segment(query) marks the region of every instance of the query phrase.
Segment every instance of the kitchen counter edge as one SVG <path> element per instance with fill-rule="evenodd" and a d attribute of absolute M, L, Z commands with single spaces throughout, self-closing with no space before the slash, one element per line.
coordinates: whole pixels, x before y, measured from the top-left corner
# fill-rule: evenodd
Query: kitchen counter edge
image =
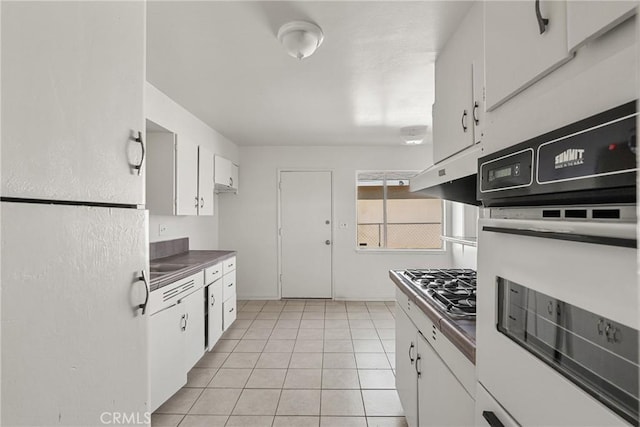
<path fill-rule="evenodd" d="M 150 281 L 150 289 L 152 292 L 176 281 L 187 277 L 234 256 L 238 253 L 230 250 L 190 250 L 190 251 L 162 258 L 151 260 L 152 264 L 189 264 L 189 266 L 173 272 L 165 274 Z"/>
<path fill-rule="evenodd" d="M 420 309 L 456 347 L 475 365 L 476 353 L 475 326 L 475 321 L 450 319 L 414 290 L 414 286 L 403 276 L 401 271 L 397 270 L 389 270 L 389 276 L 396 285 L 410 300 L 416 304 Z"/>

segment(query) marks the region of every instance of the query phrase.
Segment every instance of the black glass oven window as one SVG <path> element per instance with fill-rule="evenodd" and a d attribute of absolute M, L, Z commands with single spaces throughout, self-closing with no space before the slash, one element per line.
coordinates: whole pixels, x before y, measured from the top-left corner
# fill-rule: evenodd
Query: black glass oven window
<path fill-rule="evenodd" d="M 500 277 L 497 279 L 498 301 L 498 330 L 576 384 L 632 424 L 638 426 L 639 422 L 638 410 L 639 398 L 638 331 L 598 315 Z"/>

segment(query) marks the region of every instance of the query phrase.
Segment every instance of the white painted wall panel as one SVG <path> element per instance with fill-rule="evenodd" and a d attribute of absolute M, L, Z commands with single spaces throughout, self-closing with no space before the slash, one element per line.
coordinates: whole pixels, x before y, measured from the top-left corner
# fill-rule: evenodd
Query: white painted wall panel
<path fill-rule="evenodd" d="M 242 188 L 238 195 L 225 195 L 220 197 L 220 247 L 236 249 L 244 267 L 238 270 L 237 294 L 239 299 L 248 298 L 278 298 L 277 265 L 277 169 L 324 169 L 333 171 L 334 187 L 333 271 L 334 277 L 334 297 L 340 299 L 394 299 L 394 287 L 388 276 L 388 269 L 414 267 L 451 267 L 451 258 L 449 254 L 438 252 L 432 254 L 399 252 L 360 253 L 356 251 L 356 170 L 422 170 L 430 161 L 430 151 L 428 146 L 415 147 L 240 147 L 242 162 L 240 173 Z M 348 228 L 340 228 L 339 223 L 346 223 Z"/>

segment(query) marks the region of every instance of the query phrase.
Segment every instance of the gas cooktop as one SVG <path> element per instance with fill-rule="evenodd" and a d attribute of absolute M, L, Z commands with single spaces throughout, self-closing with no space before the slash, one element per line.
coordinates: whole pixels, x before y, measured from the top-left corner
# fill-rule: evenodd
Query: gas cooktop
<path fill-rule="evenodd" d="M 435 306 L 444 312 L 450 317 L 456 319 L 475 319 L 476 311 L 476 271 L 468 269 L 408 269 L 403 273 L 426 298 L 433 302 Z"/>

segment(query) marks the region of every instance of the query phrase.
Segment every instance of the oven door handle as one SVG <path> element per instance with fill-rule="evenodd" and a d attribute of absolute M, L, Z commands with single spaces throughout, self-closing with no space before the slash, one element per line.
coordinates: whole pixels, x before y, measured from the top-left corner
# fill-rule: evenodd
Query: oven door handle
<path fill-rule="evenodd" d="M 620 238 L 616 237 L 600 236 L 580 234 L 576 234 L 526 229 L 510 228 L 490 226 L 483 226 L 483 231 L 523 236 L 532 237 L 543 238 L 576 242 L 628 248 L 637 248 L 637 239 Z"/>
<path fill-rule="evenodd" d="M 482 414 L 483 418 L 486 420 L 490 427 L 504 427 L 504 425 L 495 414 L 494 412 L 490 411 L 483 411 Z"/>

